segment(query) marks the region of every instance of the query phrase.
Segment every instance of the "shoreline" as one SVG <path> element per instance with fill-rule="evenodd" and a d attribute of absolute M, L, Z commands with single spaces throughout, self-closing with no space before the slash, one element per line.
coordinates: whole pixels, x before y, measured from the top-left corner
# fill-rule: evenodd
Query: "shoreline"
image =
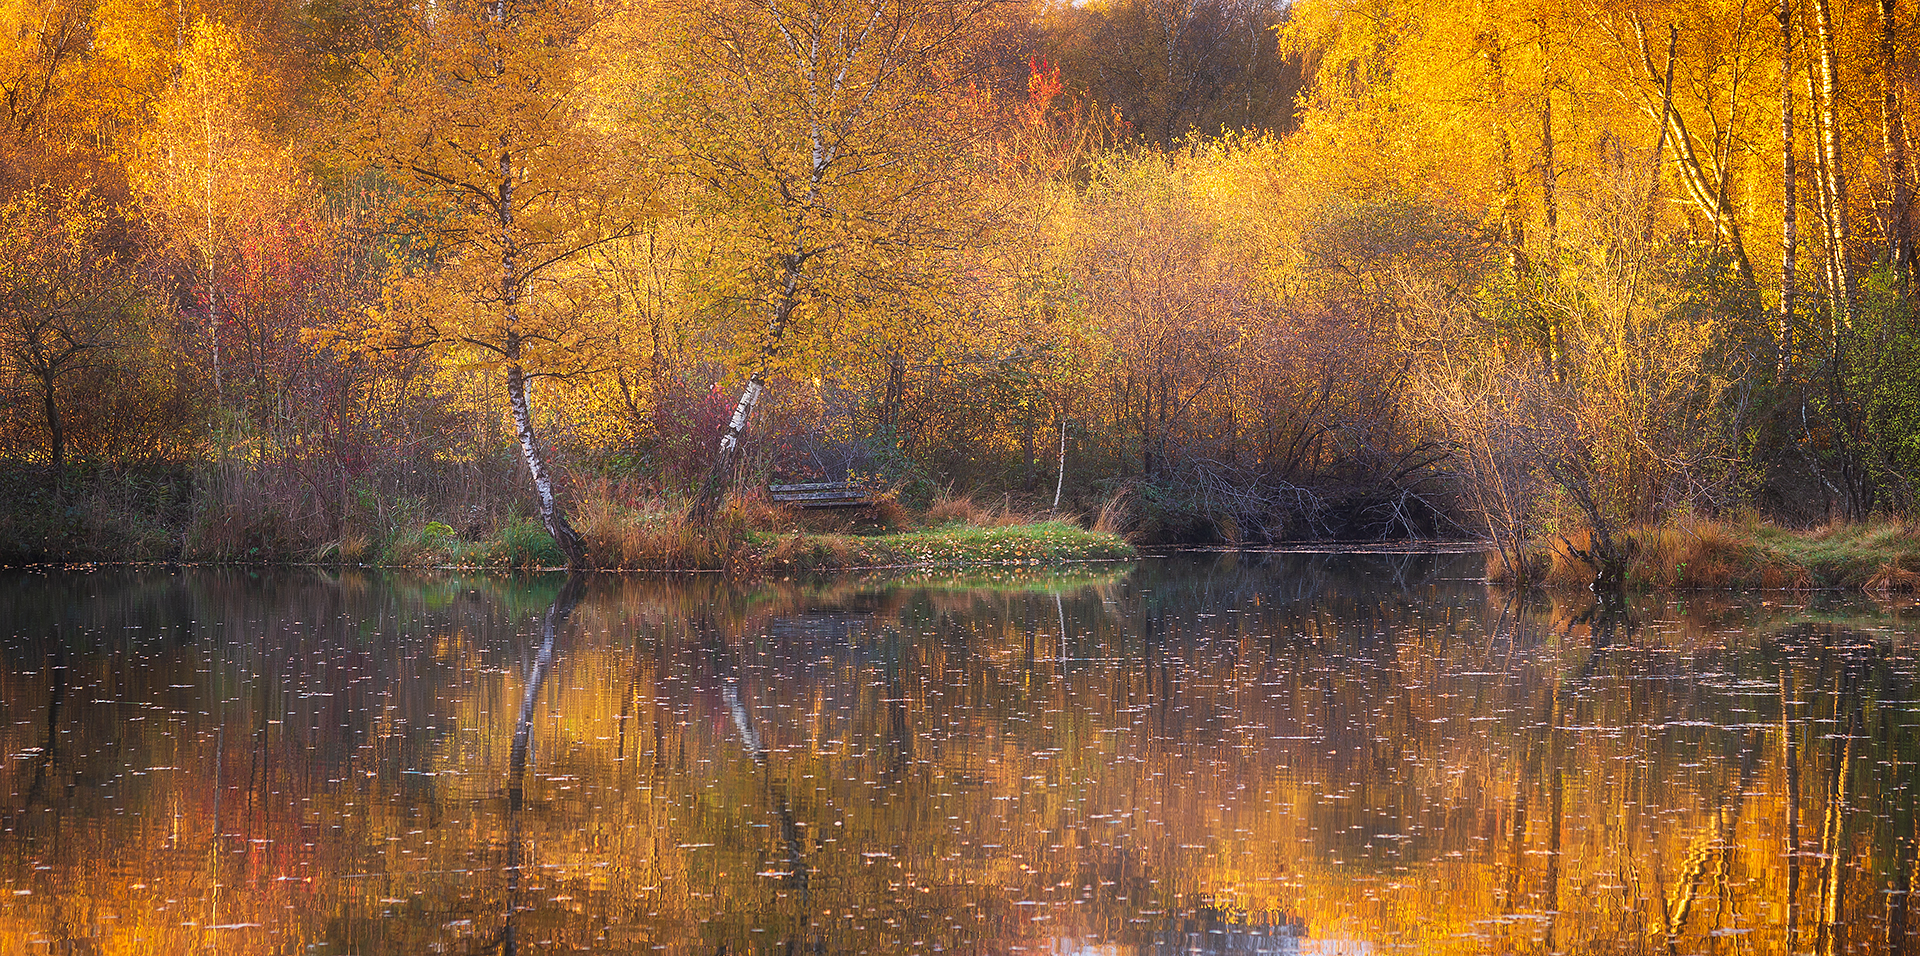
<path fill-rule="evenodd" d="M 1142 553 L 1118 534 L 1083 529 L 1069 522 L 1056 520 L 984 528 L 970 525 L 947 525 L 874 534 L 798 531 L 744 533 L 725 546 L 698 555 L 708 560 L 674 562 L 680 555 L 664 554 L 665 561 L 653 566 L 626 562 L 587 569 L 593 573 L 744 573 L 748 574 L 831 573 L 902 570 L 1031 567 L 1130 561 Z M 564 572 L 566 568 L 544 532 L 532 542 L 523 533 L 470 541 L 448 534 L 408 543 L 401 561 L 340 560 L 312 554 L 285 554 L 251 558 L 49 557 L 0 563 L 0 570 L 50 569 L 81 570 L 96 567 L 227 567 L 239 569 L 304 567 L 404 571 Z"/>
<path fill-rule="evenodd" d="M 1687 519 L 1664 525 L 1629 529 L 1624 535 L 1631 550 L 1623 590 L 1634 593 L 1785 591 L 1920 592 L 1920 528 L 1886 520 L 1795 529 L 1756 520 L 1733 522 Z M 1583 529 L 1566 536 L 1525 541 L 1516 548 L 1530 578 L 1524 585 L 1551 589 L 1589 587 L 1594 570 L 1570 554 L 1567 544 L 1584 548 L 1589 533 Z M 1488 550 L 1488 583 L 1517 586 L 1497 549 Z"/>

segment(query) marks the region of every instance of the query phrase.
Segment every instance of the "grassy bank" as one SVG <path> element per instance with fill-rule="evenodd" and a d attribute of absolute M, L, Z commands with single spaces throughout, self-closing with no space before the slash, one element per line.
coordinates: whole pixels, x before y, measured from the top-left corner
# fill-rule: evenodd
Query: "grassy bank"
<path fill-rule="evenodd" d="M 1078 561 L 1123 559 L 1135 556 L 1135 548 L 1116 535 L 1085 529 L 1070 521 L 1052 520 L 992 527 L 953 524 L 876 533 L 751 530 L 733 515 L 707 530 L 673 524 L 658 515 L 644 515 L 624 526 L 598 522 L 588 540 L 597 541 L 595 566 L 605 570 L 708 570 L 824 572 L 871 568 L 961 568 L 1003 565 L 1050 565 Z M 395 567 L 495 568 L 500 569 L 551 567 L 564 562 L 549 536 L 533 522 L 518 522 L 501 533 L 475 541 L 463 540 L 441 526 L 394 544 L 377 563 Z"/>
<path fill-rule="evenodd" d="M 1071 522 L 1054 520 L 989 528 L 955 524 L 875 535 L 800 533 L 752 536 L 746 563 L 765 570 L 811 571 L 882 567 L 963 567 L 993 565 L 1050 565 L 1073 561 L 1122 559 L 1136 556 L 1133 547 L 1114 534 L 1084 529 Z"/>
<path fill-rule="evenodd" d="M 247 497 L 212 476 L 180 474 L 103 473 L 53 495 L 32 486 L 0 507 L 0 564 L 139 561 L 242 564 L 287 564 L 508 570 L 556 567 L 565 560 L 539 521 L 523 514 L 406 498 L 380 500 L 343 521 L 303 520 L 270 500 Z M 810 511 L 779 506 L 751 496 L 734 503 L 711 522 L 694 521 L 687 501 L 597 481 L 578 490 L 573 518 L 594 567 L 611 570 L 707 570 L 823 572 L 880 567 L 955 568 L 1002 565 L 1040 565 L 1131 557 L 1134 549 L 1109 530 L 1089 530 L 1072 520 L 1023 511 L 1005 501 L 984 505 L 964 496 L 939 496 L 924 509 L 908 509 L 889 497 L 859 509 Z"/>
<path fill-rule="evenodd" d="M 1894 522 L 1839 524 L 1797 531 L 1758 521 L 1734 522 L 1687 520 L 1663 526 L 1633 529 L 1627 579 L 1628 588 L 1647 590 L 1847 589 L 1883 591 L 1920 591 L 1920 529 Z M 1552 586 L 1585 587 L 1592 581 L 1594 570 L 1570 554 L 1566 541 L 1556 539 L 1534 542 L 1526 558 L 1544 583 Z M 1489 578 L 1511 584 L 1511 575 L 1496 555 L 1489 555 Z M 1574 547 L 1586 547 L 1584 532 L 1567 536 Z"/>

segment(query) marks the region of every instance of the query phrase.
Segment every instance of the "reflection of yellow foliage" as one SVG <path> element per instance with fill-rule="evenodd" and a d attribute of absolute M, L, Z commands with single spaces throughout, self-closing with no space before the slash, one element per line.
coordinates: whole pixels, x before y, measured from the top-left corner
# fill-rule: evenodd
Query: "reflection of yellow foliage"
<path fill-rule="evenodd" d="M 144 673 L 110 674 L 104 657 L 75 667 L 75 686 L 117 680 L 125 714 L 115 766 L 112 789 L 74 777 L 101 753 L 99 723 L 78 720 L 54 785 L 76 782 L 79 799 L 19 815 L 9 840 L 41 839 L 40 821 L 63 817 L 53 871 L 4 869 L 18 895 L 0 910 L 0 935 L 16 941 L 89 934 L 110 951 L 268 950 L 362 933 L 415 949 L 480 947 L 504 926 L 510 902 L 521 939 L 568 940 L 613 951 L 698 952 L 788 935 L 846 948 L 989 942 L 994 948 L 1068 938 L 1145 942 L 1162 922 L 1204 915 L 1241 926 L 1303 921 L 1311 936 L 1442 953 L 1615 949 L 1672 937 L 1683 950 L 1738 928 L 1758 952 L 1782 949 L 1786 787 L 1773 684 L 1727 643 L 1724 610 L 1689 605 L 1637 641 L 1595 648 L 1575 608 L 1532 608 L 1489 630 L 1502 597 L 1387 612 L 1367 625 L 1391 636 L 1392 654 L 1353 644 L 1353 622 L 1317 608 L 1250 609 L 1191 640 L 1174 633 L 1143 646 L 1135 629 L 1146 595 L 1126 588 L 1043 594 L 852 588 L 814 597 L 778 584 L 741 595 L 717 579 L 612 581 L 582 604 L 535 701 L 522 811 L 507 813 L 510 749 L 532 654 L 523 629 L 538 605 L 492 617 L 466 594 L 492 588 L 476 578 L 397 615 L 400 622 L 442 620 L 449 598 L 478 615 L 457 626 L 399 624 L 409 643 L 362 647 L 329 633 L 325 646 L 234 651 L 220 680 L 310 660 L 203 713 L 172 684 L 201 682 L 199 649 L 159 654 Z M 1859 783 L 1845 840 L 1854 886 L 1841 906 L 1856 921 L 1875 918 L 1886 861 L 1863 821 L 1901 795 Z M 1815 841 L 1835 757 L 1804 704 L 1793 712 L 1802 838 Z M 6 789 L 29 793 L 44 724 L 26 719 L 0 728 Z M 1703 701 L 1680 659 L 1732 654 L 1731 693 Z M 45 713 L 45 677 L 14 668 L 0 680 L 11 713 Z M 1801 928 L 1812 926 L 1817 867 L 1801 868 Z M 519 897 L 506 897 L 508 847 L 524 855 Z M 1194 606 L 1162 594 L 1170 626 L 1185 627 Z M 1827 663 L 1793 660 L 1801 686 L 1816 686 Z M 1096 655 L 1061 653 L 1057 622 Z"/>

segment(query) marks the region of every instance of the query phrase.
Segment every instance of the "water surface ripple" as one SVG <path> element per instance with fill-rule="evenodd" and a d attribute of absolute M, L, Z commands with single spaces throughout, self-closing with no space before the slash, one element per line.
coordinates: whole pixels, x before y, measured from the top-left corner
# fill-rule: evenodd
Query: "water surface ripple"
<path fill-rule="evenodd" d="M 1857 596 L 1647 599 L 1621 609 L 1489 589 L 1477 555 L 1222 554 L 1056 573 L 745 583 L 715 577 L 425 577 L 320 571 L 92 570 L 0 575 L 0 953 L 445 954 L 562 953 L 1362 954 L 1380 952 L 1884 953 L 1920 947 L 1920 915 L 1912 914 L 1920 712 L 1913 610 Z"/>

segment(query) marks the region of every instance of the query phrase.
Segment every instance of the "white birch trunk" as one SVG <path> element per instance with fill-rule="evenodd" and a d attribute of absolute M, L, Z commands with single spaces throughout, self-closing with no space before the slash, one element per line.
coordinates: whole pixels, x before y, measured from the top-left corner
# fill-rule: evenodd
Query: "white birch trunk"
<path fill-rule="evenodd" d="M 1819 64 L 1822 107 L 1825 117 L 1820 126 L 1827 196 L 1832 205 L 1828 217 L 1830 269 L 1835 279 L 1835 299 L 1833 312 L 1836 332 L 1850 325 L 1852 303 L 1856 296 L 1856 284 L 1849 258 L 1851 240 L 1846 183 L 1838 124 L 1838 100 L 1840 95 L 1836 44 L 1833 28 L 1830 0 L 1814 0 L 1820 52 Z"/>
<path fill-rule="evenodd" d="M 510 404 L 519 449 L 534 486 L 542 524 L 565 557 L 569 568 L 579 569 L 587 566 L 584 542 L 571 526 L 557 501 L 548 467 L 540 450 L 534 429 L 525 373 L 518 362 L 511 362 L 507 369 Z"/>
<path fill-rule="evenodd" d="M 1794 127 L 1792 6 L 1790 0 L 1781 0 L 1778 13 L 1781 30 L 1780 43 L 1783 216 L 1782 239 L 1782 260 L 1777 354 L 1778 370 L 1784 375 L 1793 365 L 1793 319 L 1796 295 L 1797 193 L 1794 142 Z"/>

